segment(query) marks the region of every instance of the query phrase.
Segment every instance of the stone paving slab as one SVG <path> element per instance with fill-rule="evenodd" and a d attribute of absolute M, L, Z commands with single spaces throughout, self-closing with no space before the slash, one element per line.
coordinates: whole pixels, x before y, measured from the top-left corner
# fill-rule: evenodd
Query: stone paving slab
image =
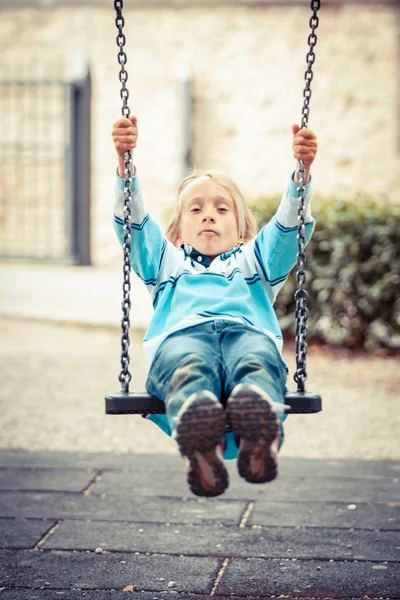
<path fill-rule="evenodd" d="M 394 563 L 385 564 L 349 562 L 306 561 L 247 559 L 233 559 L 226 568 L 216 592 L 216 597 L 233 594 L 245 596 L 249 595 L 290 597 L 294 596 L 316 598 L 343 598 L 347 599 L 360 596 L 365 599 L 376 598 L 399 598 L 399 583 L 398 564 Z"/>
<path fill-rule="evenodd" d="M 9 467 L 5 468 L 0 468 L 0 490 L 53 490 L 69 492 L 81 492 L 86 489 L 96 476 L 96 471 L 92 469 L 64 469 L 60 470 L 53 468 L 14 468 Z"/>
<path fill-rule="evenodd" d="M 159 470 L 164 472 L 169 470 L 182 472 L 183 460 L 178 454 L 151 455 L 147 454 L 78 453 L 66 452 L 30 452 L 23 450 L 0 450 L 0 464 L 4 467 L 44 467 L 93 469 L 97 471 L 103 469 L 137 471 L 155 471 Z M 322 476 L 360 478 L 391 478 L 400 477 L 400 462 L 396 461 L 327 460 L 281 457 L 279 461 L 281 472 L 286 474 L 310 476 L 314 478 Z M 236 461 L 226 461 L 226 465 L 231 474 L 236 473 Z"/>
<path fill-rule="evenodd" d="M 170 470 L 181 470 L 183 461 L 179 454 L 150 455 L 146 454 L 130 454 L 96 453 L 52 452 L 30 452 L 23 450 L 0 450 L 0 464 L 6 467 L 53 467 L 61 469 L 64 468 L 89 468 L 97 470 L 104 469 L 133 470 L 151 469 Z"/>
<path fill-rule="evenodd" d="M 87 496 L 75 493 L 41 492 L 33 492 L 3 491 L 0 495 L 0 517 L 9 517 L 108 520 L 112 522 L 116 520 L 128 522 L 197 523 L 215 522 L 229 524 L 239 524 L 242 515 L 247 505 L 245 500 L 229 501 L 219 499 L 189 498 L 170 498 L 167 503 L 164 498 L 150 497 L 124 497 L 122 503 L 118 496 L 91 495 Z"/>
<path fill-rule="evenodd" d="M 0 518 L 0 548 L 33 548 L 52 527 L 56 521 L 48 520 L 16 519 L 10 519 Z"/>
<path fill-rule="evenodd" d="M 0 554 L 0 586 L 29 588 L 76 589 L 122 590 L 131 584 L 135 590 L 191 592 L 201 594 L 210 594 L 217 574 L 220 569 L 222 560 L 214 557 L 200 557 L 144 555 L 117 553 L 72 552 L 20 551 L 2 550 Z M 174 582 L 174 586 L 168 586 L 169 582 Z"/>
<path fill-rule="evenodd" d="M 370 478 L 355 479 L 344 477 L 320 477 L 288 475 L 280 470 L 279 477 L 270 484 L 262 485 L 249 484 L 235 475 L 231 480 L 230 488 L 224 493 L 224 498 L 265 499 L 276 501 L 291 501 L 294 497 L 298 501 L 314 501 L 317 497 L 319 501 L 378 502 L 400 502 L 400 479 L 379 478 L 379 485 L 372 485 Z M 142 471 L 121 473 L 117 472 L 105 471 L 100 481 L 94 490 L 94 494 L 142 495 L 175 496 L 186 496 L 188 493 L 184 468 L 181 473 L 177 472 Z"/>
<path fill-rule="evenodd" d="M 1 600 L 55 600 L 59 598 L 65 598 L 69 600 L 126 600 L 130 598 L 134 599 L 138 596 L 127 596 L 125 592 L 112 591 L 88 590 L 83 591 L 77 590 L 35 590 L 12 589 L 1 592 Z M 214 596 L 172 592 L 144 592 L 140 591 L 140 600 L 204 600 L 208 598 L 218 598 L 218 600 L 243 600 L 243 596 L 238 596 L 234 595 L 228 596 Z M 292 600 L 316 600 L 315 596 L 302 595 L 301 597 L 291 594 L 290 595 L 280 596 L 281 600 L 284 598 Z M 278 596 L 274 595 L 264 594 L 262 600 L 276 600 Z M 352 596 L 350 600 L 366 600 L 365 596 Z M 255 597 L 246 595 L 245 600 L 259 600 L 260 596 Z M 320 597 L 324 600 L 335 600 L 332 596 L 330 597 L 324 595 Z M 370 598 L 367 600 L 376 600 Z"/>
<path fill-rule="evenodd" d="M 85 496 L 77 493 L 35 492 L 1 491 L 0 496 L 0 517 L 107 520 L 112 521 L 118 520 L 129 522 L 198 523 L 216 522 L 224 524 L 238 524 L 248 503 L 244 500 L 233 500 L 194 498 L 170 498 L 167 503 L 164 498 L 146 496 L 124 497 L 123 502 L 116 495 L 93 495 Z M 395 530 L 400 529 L 400 505 L 392 504 L 372 504 L 362 503 L 352 504 L 340 502 L 270 502 L 261 500 L 256 502 L 247 522 L 250 525 L 323 527 Z"/>
<path fill-rule="evenodd" d="M 108 551 L 174 554 L 189 556 L 256 557 L 278 558 L 285 557 L 331 559 L 351 559 L 377 561 L 400 561 L 400 551 L 396 546 L 400 541 L 398 532 L 391 532 L 313 528 L 298 528 L 270 527 L 244 528 L 216 525 L 173 525 L 140 523 L 108 522 L 97 521 L 89 522 L 66 520 L 43 545 L 43 549 L 82 550 L 94 550 L 101 548 Z"/>
<path fill-rule="evenodd" d="M 377 504 L 361 502 L 354 503 L 342 502 L 335 502 L 299 501 L 271 502 L 260 500 L 255 503 L 254 508 L 247 522 L 250 525 L 261 525 L 294 527 L 298 526 L 317 527 L 352 528 L 367 529 L 396 530 L 400 529 L 400 504 L 389 504 L 381 503 Z"/>
<path fill-rule="evenodd" d="M 87 590 L 83 591 L 61 590 L 31 590 L 15 589 L 13 590 L 6 590 L 0 593 L 1 600 L 54 600 L 59 598 L 70 600 L 128 600 L 131 598 L 135 599 L 135 596 L 127 596 L 127 592 L 107 591 L 101 591 L 97 590 L 93 591 Z M 149 592 L 140 592 L 140 600 L 200 600 L 210 597 L 188 594 Z"/>
<path fill-rule="evenodd" d="M 376 502 L 400 502 L 400 480 L 396 478 L 379 478 L 379 486 L 371 486 L 371 478 L 354 479 L 345 477 L 325 477 L 311 478 L 280 473 L 278 479 L 269 485 L 258 486 L 249 484 L 239 478 L 234 472 L 231 478 L 231 486 L 223 497 L 227 499 L 267 498 L 276 501 L 289 501 L 293 499 L 311 501 L 317 497 L 321 501 Z M 135 471 L 105 471 L 93 494 L 124 495 L 187 497 L 189 493 L 186 482 L 185 470 L 182 463 L 182 471 L 141 470 Z M 67 491 L 81 492 L 92 482 L 97 472 L 93 469 L 60 469 L 44 467 L 28 468 L 7 467 L 0 469 L 0 489 L 8 490 Z"/>
<path fill-rule="evenodd" d="M 1 600 L 57 600 L 58 598 L 72 600 L 126 600 L 138 598 L 138 595 L 134 596 L 127 596 L 125 592 L 112 591 L 88 590 L 83 591 L 75 590 L 34 590 L 12 589 L 0 592 L 0 596 Z M 139 600 L 205 600 L 214 596 L 171 592 L 140 592 Z M 233 596 L 218 596 L 218 600 L 243 600 L 243 597 Z M 300 598 L 291 595 L 289 600 L 316 600 L 313 598 L 303 596 Z M 276 596 L 267 596 L 263 595 L 263 600 L 276 600 Z M 246 600 L 259 600 L 259 597 L 254 597 L 246 596 Z M 365 600 L 365 598 L 357 597 L 350 600 Z"/>

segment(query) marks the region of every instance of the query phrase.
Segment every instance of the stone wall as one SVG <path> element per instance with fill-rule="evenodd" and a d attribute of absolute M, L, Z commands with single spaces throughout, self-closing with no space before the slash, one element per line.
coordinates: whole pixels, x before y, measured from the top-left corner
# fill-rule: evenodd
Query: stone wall
<path fill-rule="evenodd" d="M 291 124 L 300 121 L 310 12 L 307 5 L 296 6 L 258 5 L 247 7 L 240 3 L 229 5 L 130 5 L 125 8 L 130 100 L 131 110 L 139 117 L 140 137 L 135 159 L 152 214 L 161 222 L 166 209 L 173 203 L 184 166 L 181 79 L 190 72 L 193 93 L 192 112 L 193 158 L 196 166 L 218 168 L 233 176 L 248 197 L 281 192 L 294 166 L 291 150 Z M 383 196 L 394 202 L 399 201 L 397 182 L 400 171 L 399 79 L 399 8 L 390 4 L 344 4 L 329 4 L 321 9 L 309 126 L 316 132 L 319 142 L 319 153 L 313 169 L 315 191 L 322 194 L 352 196 L 361 191 Z M 120 250 L 112 232 L 111 210 L 116 162 L 111 136 L 111 125 L 121 114 L 114 14 L 111 0 L 108 7 L 103 5 L 48 6 L 0 10 L 0 78 L 52 70 L 62 77 L 73 76 L 87 60 L 91 70 L 93 85 L 92 120 L 92 252 L 94 264 L 104 264 L 120 260 Z"/>

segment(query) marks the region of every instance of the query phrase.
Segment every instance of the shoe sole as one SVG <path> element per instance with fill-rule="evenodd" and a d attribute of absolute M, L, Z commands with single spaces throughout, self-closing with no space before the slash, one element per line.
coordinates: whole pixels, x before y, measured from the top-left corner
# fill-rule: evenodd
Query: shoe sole
<path fill-rule="evenodd" d="M 187 479 L 190 490 L 197 496 L 213 497 L 222 494 L 228 486 L 229 481 L 228 474 L 223 462 L 217 453 L 218 445 L 223 443 L 226 424 L 223 406 L 209 398 L 200 398 L 192 402 L 183 413 L 177 425 L 176 432 L 176 439 L 181 454 L 189 460 L 190 464 L 188 468 Z"/>
<path fill-rule="evenodd" d="M 237 465 L 240 476 L 250 483 L 264 483 L 274 480 L 278 473 L 276 454 L 270 449 L 279 431 L 279 426 L 277 417 L 266 397 L 247 387 L 236 396 L 229 398 L 226 405 L 227 419 L 235 434 L 240 440 Z M 259 465 L 257 472 L 253 472 L 255 463 Z"/>

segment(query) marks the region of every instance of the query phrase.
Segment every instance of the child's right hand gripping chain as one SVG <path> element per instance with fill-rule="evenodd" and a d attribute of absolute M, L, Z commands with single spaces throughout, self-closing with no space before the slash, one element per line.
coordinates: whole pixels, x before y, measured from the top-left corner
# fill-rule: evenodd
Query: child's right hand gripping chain
<path fill-rule="evenodd" d="M 310 170 L 316 156 L 318 147 L 316 135 L 309 128 L 301 128 L 296 124 L 292 125 L 293 141 L 293 155 L 297 162 L 297 169 L 300 165 L 299 161 L 302 160 L 304 164 L 305 174 L 304 176 L 306 185 L 308 183 L 310 176 Z M 298 174 L 296 172 L 295 181 L 299 182 Z"/>
<path fill-rule="evenodd" d="M 125 152 L 135 149 L 137 145 L 138 132 L 137 121 L 137 117 L 133 115 L 128 118 L 122 118 L 114 123 L 112 131 L 112 136 L 117 154 L 119 158 L 119 175 L 124 178 L 124 156 Z M 133 161 L 133 152 L 132 154 L 132 163 Z"/>

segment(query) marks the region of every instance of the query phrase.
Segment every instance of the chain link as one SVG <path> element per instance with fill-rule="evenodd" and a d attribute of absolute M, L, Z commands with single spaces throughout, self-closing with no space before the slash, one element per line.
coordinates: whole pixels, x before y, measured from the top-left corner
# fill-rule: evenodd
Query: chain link
<path fill-rule="evenodd" d="M 122 335 L 121 344 L 121 365 L 122 369 L 119 376 L 122 391 L 128 393 L 129 391 L 129 386 L 132 376 L 129 370 L 130 359 L 129 354 L 130 339 L 129 335 L 130 325 L 130 314 L 131 302 L 130 297 L 131 285 L 130 281 L 131 267 L 131 212 L 132 200 L 131 195 L 132 173 L 132 153 L 129 151 L 124 154 L 124 225 L 123 230 L 124 234 L 123 251 L 124 258 L 123 263 L 123 291 L 122 310 L 123 314 L 121 322 Z M 126 85 L 128 78 L 128 74 L 125 68 L 127 57 L 124 51 L 124 47 L 126 39 L 123 31 L 124 23 L 124 19 L 122 15 L 123 0 L 114 0 L 114 6 L 116 13 L 116 24 L 118 31 L 116 41 L 119 48 L 118 59 L 121 68 L 119 74 L 119 79 L 121 83 L 122 116 L 128 118 L 130 114 L 128 105 L 129 93 Z"/>
<path fill-rule="evenodd" d="M 294 298 L 296 302 L 295 319 L 296 325 L 295 329 L 296 343 L 296 370 L 294 377 L 299 392 L 304 392 L 307 378 L 306 366 L 307 348 L 307 324 L 309 313 L 307 306 L 308 293 L 305 289 L 306 278 L 305 267 L 306 262 L 305 247 L 306 243 L 305 232 L 305 171 L 304 164 L 301 159 L 296 174 L 298 181 L 298 230 L 297 239 L 298 243 L 297 264 L 298 269 L 296 274 L 297 288 Z M 316 30 L 319 24 L 319 19 L 317 13 L 320 8 L 320 0 L 311 0 L 312 16 L 310 20 L 311 33 L 308 38 L 309 50 L 306 57 L 307 67 L 305 74 L 306 85 L 303 93 L 304 99 L 301 122 L 302 128 L 308 128 L 309 106 L 311 95 L 311 84 L 313 77 L 312 69 L 315 61 L 314 48 L 317 42 Z"/>

